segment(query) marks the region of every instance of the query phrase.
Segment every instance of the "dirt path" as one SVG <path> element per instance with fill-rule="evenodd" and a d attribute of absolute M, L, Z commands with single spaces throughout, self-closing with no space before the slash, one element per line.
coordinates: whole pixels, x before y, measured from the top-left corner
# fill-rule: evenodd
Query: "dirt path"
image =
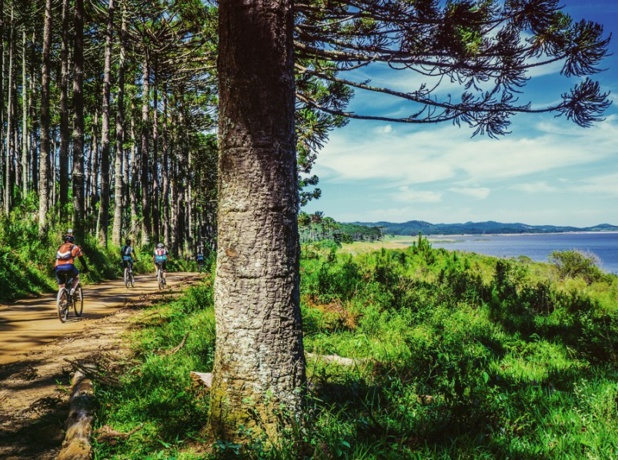
<path fill-rule="evenodd" d="M 168 289 L 159 292 L 153 275 L 136 276 L 135 288 L 127 290 L 120 279 L 84 287 L 84 312 L 80 318 L 71 315 L 66 323 L 60 323 L 56 314 L 55 296 L 51 294 L 41 298 L 22 300 L 10 305 L 0 305 L 0 459 L 21 460 L 32 459 L 43 460 L 56 458 L 64 436 L 64 424 L 68 411 L 68 396 L 71 368 L 69 361 L 105 359 L 122 359 L 121 333 L 130 325 L 131 318 L 144 307 L 173 296 L 200 278 L 197 274 L 183 273 L 168 273 Z"/>

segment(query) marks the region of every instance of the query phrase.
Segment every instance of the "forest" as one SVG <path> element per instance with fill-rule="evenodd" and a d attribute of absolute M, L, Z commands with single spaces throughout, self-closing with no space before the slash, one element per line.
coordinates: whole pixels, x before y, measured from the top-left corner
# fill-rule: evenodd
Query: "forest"
<path fill-rule="evenodd" d="M 40 235 L 45 235 L 50 227 L 65 229 L 72 226 L 81 242 L 86 235 L 93 235 L 105 246 L 109 241 L 118 246 L 128 236 L 141 245 L 164 241 L 174 253 L 194 253 L 198 248 L 211 249 L 214 241 L 216 206 L 215 69 L 215 13 L 199 1 L 187 1 L 170 4 L 151 2 L 145 9 L 142 2 L 112 0 L 108 2 L 58 1 L 3 1 L 0 5 L 1 66 L 0 93 L 0 155 L 2 212 L 5 218 L 15 211 L 38 207 L 37 212 L 29 214 L 37 221 Z"/>

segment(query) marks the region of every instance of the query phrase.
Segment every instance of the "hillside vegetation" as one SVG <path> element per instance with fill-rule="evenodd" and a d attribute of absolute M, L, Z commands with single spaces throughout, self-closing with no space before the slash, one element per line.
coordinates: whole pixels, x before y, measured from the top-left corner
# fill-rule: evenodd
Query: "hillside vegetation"
<path fill-rule="evenodd" d="M 110 370 L 121 379 L 116 387 L 97 382 L 99 400 L 98 428 L 133 434 L 97 445 L 96 458 L 129 458 L 370 459 L 485 458 L 551 459 L 614 458 L 618 455 L 618 370 L 618 277 L 601 273 L 588 278 L 559 266 L 520 260 L 507 260 L 435 249 L 424 239 L 403 250 L 383 250 L 355 255 L 341 251 L 332 241 L 303 246 L 301 290 L 310 397 L 305 420 L 285 433 L 286 443 L 272 445 L 263 437 L 246 446 L 212 441 L 203 430 L 207 421 L 208 393 L 190 382 L 189 371 L 212 371 L 215 332 L 211 277 L 177 303 L 144 314 L 132 339 L 135 360 Z M 573 263 L 567 256 L 560 263 Z"/>

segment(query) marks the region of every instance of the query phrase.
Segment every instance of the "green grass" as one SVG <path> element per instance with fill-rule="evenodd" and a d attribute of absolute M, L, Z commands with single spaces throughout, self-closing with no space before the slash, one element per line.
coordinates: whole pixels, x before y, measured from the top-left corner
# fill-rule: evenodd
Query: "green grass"
<path fill-rule="evenodd" d="M 405 249 L 376 251 L 354 255 L 325 244 L 304 247 L 301 271 L 301 300 L 307 352 L 319 355 L 335 354 L 356 360 L 356 365 L 344 366 L 310 357 L 307 368 L 310 387 L 305 425 L 290 428 L 283 443 L 268 447 L 261 438 L 244 447 L 222 443 L 210 444 L 201 436 L 207 420 L 208 397 L 189 385 L 189 370 L 210 371 L 214 350 L 214 321 L 211 278 L 172 305 L 155 307 L 144 316 L 133 336 L 135 362 L 122 369 L 122 385 L 118 388 L 97 387 L 101 406 L 96 423 L 125 432 L 144 426 L 135 435 L 115 445 L 99 444 L 95 458 L 175 458 L 194 459 L 235 458 L 262 459 L 509 459 L 609 459 L 618 457 L 618 317 L 616 297 L 618 277 L 608 276 L 596 281 L 558 276 L 554 266 L 525 260 L 506 260 L 434 249 L 425 241 Z M 188 331 L 186 346 L 173 355 L 165 353 L 179 344 Z"/>
<path fill-rule="evenodd" d="M 134 358 L 139 364 L 122 368 L 119 386 L 106 387 L 97 384 L 96 393 L 102 409 L 96 421 L 98 426 L 111 426 L 114 430 L 126 433 L 137 429 L 129 438 L 114 445 L 97 445 L 95 458 L 186 458 L 179 453 L 189 444 L 202 441 L 201 431 L 207 419 L 208 401 L 204 393 L 194 389 L 190 377 L 190 371 L 206 371 L 212 368 L 214 345 L 214 314 L 212 306 L 212 290 L 208 280 L 200 286 L 190 288 L 182 298 L 170 304 L 155 307 L 139 317 L 134 329 L 133 344 Z"/>

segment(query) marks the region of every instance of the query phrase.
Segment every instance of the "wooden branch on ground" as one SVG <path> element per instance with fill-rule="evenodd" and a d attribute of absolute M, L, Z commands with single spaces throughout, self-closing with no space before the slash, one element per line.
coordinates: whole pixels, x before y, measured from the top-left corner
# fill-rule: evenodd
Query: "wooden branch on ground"
<path fill-rule="evenodd" d="M 76 372 L 79 372 L 90 379 L 97 380 L 107 385 L 114 386 L 119 386 L 119 381 L 117 378 L 106 375 L 104 373 L 96 364 L 90 363 L 85 363 L 77 361 L 73 361 L 66 358 L 65 357 L 65 361 L 69 363 Z"/>
<path fill-rule="evenodd" d="M 181 349 L 183 348 L 186 342 L 189 332 L 187 332 L 183 338 L 180 344 L 178 345 L 172 349 L 165 352 L 165 355 L 172 355 L 176 353 Z"/>
<path fill-rule="evenodd" d="M 135 428 L 127 433 L 120 432 L 115 430 L 109 426 L 105 425 L 97 429 L 95 433 L 97 442 L 101 443 L 105 443 L 111 445 L 116 445 L 119 440 L 124 440 L 128 438 L 133 434 L 138 431 L 142 429 L 144 425 L 141 424 Z"/>

